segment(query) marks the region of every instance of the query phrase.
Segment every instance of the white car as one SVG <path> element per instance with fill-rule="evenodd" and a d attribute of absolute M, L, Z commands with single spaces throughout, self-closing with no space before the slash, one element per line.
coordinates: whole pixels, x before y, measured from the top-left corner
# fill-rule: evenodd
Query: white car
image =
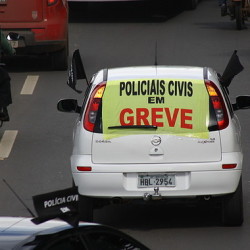
<path fill-rule="evenodd" d="M 240 226 L 243 221 L 242 198 L 242 163 L 243 157 L 240 138 L 241 129 L 235 110 L 250 107 L 250 96 L 237 96 L 236 103 L 232 105 L 229 100 L 227 88 L 236 72 L 226 70 L 221 78 L 212 68 L 204 67 L 172 66 L 157 66 L 103 69 L 94 75 L 87 89 L 82 107 L 79 107 L 76 100 L 61 100 L 58 104 L 58 110 L 62 111 L 79 113 L 74 130 L 73 149 L 71 160 L 71 167 L 74 182 L 80 195 L 80 206 L 82 219 L 93 220 L 93 211 L 96 207 L 111 201 L 117 202 L 142 200 L 146 201 L 178 199 L 216 201 L 220 200 L 222 207 L 222 220 L 224 225 Z M 241 72 L 242 68 L 235 51 L 228 67 L 238 65 Z"/>

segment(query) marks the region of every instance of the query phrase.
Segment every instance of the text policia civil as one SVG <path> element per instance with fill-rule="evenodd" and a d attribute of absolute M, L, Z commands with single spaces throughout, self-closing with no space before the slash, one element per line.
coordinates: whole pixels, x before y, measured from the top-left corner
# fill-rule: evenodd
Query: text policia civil
<path fill-rule="evenodd" d="M 106 87 L 103 98 L 103 110 L 104 134 L 134 134 L 132 130 L 120 132 L 104 129 L 116 126 L 130 127 L 137 126 L 153 126 L 157 127 L 157 132 L 168 134 L 186 134 L 183 136 L 199 137 L 198 133 L 208 132 L 207 125 L 209 107 L 208 94 L 203 80 L 191 79 L 134 79 L 132 80 L 108 81 Z"/>

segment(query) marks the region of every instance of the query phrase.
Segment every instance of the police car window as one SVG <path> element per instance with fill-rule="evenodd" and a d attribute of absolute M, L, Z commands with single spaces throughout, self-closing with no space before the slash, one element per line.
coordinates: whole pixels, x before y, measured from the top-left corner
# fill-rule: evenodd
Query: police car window
<path fill-rule="evenodd" d="M 138 246 L 133 242 L 126 238 L 122 237 L 122 236 L 110 233 L 102 232 L 94 232 L 96 233 L 91 233 L 87 234 L 87 238 L 91 246 L 91 250 L 101 250 L 99 249 L 106 250 L 144 250 Z"/>

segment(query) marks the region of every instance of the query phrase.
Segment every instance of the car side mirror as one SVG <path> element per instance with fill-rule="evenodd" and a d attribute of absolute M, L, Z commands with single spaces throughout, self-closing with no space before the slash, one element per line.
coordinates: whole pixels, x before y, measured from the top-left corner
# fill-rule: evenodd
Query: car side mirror
<path fill-rule="evenodd" d="M 236 97 L 236 102 L 237 103 L 233 104 L 233 108 L 235 111 L 241 109 L 250 109 L 250 96 L 246 96 L 247 95 L 243 96 L 240 96 Z"/>
<path fill-rule="evenodd" d="M 57 109 L 60 111 L 65 112 L 76 113 L 80 113 L 80 109 L 81 109 L 79 105 L 78 107 L 78 103 L 77 100 L 73 99 L 64 99 L 60 100 L 57 104 Z"/>

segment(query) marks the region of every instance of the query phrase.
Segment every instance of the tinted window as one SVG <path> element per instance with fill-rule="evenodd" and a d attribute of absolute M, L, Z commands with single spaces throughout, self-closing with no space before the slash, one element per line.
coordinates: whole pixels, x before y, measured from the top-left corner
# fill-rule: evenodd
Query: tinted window
<path fill-rule="evenodd" d="M 48 250 L 64 250 L 62 249 L 69 250 L 85 250 L 89 249 L 85 247 L 85 244 L 82 238 L 81 239 L 77 233 L 76 235 L 74 235 L 67 237 L 55 240 L 53 243 L 50 243 L 50 246 L 45 249 Z"/>

